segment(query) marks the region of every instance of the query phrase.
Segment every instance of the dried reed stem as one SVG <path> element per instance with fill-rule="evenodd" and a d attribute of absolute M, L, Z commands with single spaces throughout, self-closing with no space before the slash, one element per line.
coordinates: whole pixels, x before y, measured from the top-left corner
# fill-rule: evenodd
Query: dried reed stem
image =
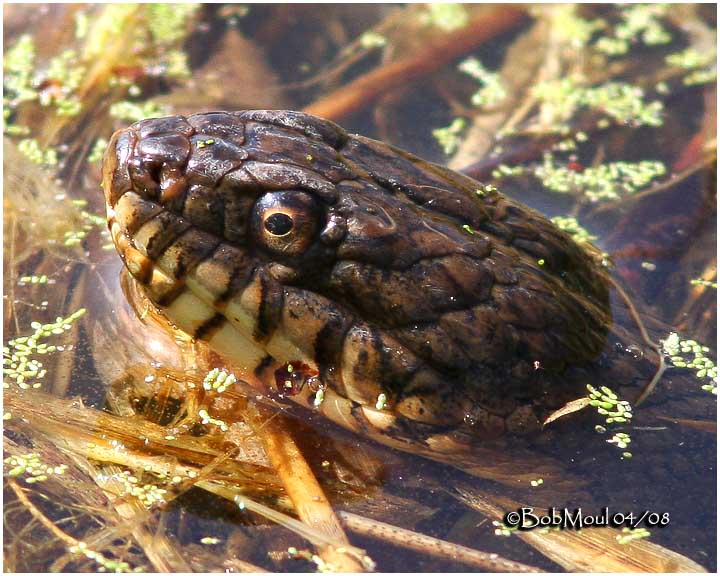
<path fill-rule="evenodd" d="M 269 460 L 277 472 L 298 515 L 303 522 L 339 542 L 350 544 L 339 521 L 316 478 L 290 432 L 285 417 L 254 403 L 249 403 L 247 409 L 249 423 L 261 440 Z M 337 572 L 366 572 L 365 566 L 356 558 L 347 554 L 346 550 L 329 546 L 321 546 L 318 555 Z"/>

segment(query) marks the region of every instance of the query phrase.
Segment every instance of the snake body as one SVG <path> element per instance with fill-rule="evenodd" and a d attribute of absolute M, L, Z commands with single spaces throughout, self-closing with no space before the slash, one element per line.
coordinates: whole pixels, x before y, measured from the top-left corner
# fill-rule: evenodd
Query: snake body
<path fill-rule="evenodd" d="M 246 378 L 267 384 L 274 382 L 294 400 L 353 430 L 407 450 L 433 454 L 463 450 L 480 440 L 537 431 L 548 414 L 584 393 L 584 382 L 567 374 L 596 360 L 605 347 L 611 321 L 608 273 L 591 255 L 539 213 L 470 178 L 383 143 L 347 132 L 332 122 L 298 112 L 252 110 L 144 120 L 114 134 L 104 159 L 103 183 L 112 238 L 130 274 L 173 324 L 230 359 Z"/>

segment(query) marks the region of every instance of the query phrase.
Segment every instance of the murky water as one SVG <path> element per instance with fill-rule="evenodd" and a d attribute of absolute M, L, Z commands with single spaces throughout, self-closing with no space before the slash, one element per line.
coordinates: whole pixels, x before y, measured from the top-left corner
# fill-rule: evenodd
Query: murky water
<path fill-rule="evenodd" d="M 317 568 L 313 538 L 254 508 L 252 501 L 292 516 L 292 506 L 252 427 L 240 416 L 246 397 L 239 391 L 214 407 L 213 417 L 235 422 L 228 430 L 196 415 L 204 377 L 223 362 L 201 347 L 165 330 L 141 305 L 133 310 L 123 294 L 121 263 L 105 230 L 99 152 L 114 130 L 146 116 L 224 109 L 273 108 L 304 109 L 336 121 L 349 130 L 386 141 L 427 159 L 461 169 L 553 218 L 582 242 L 588 238 L 613 261 L 613 276 L 624 286 L 656 340 L 679 334 L 659 391 L 661 404 L 637 409 L 631 423 L 611 423 L 588 407 L 586 420 L 559 421 L 523 448 L 518 468 L 560 460 L 567 484 L 538 478 L 534 485 L 512 486 L 471 476 L 453 467 L 383 448 L 275 399 L 250 399 L 279 409 L 336 511 L 355 514 L 364 528 L 346 528 L 349 539 L 384 571 L 455 571 L 510 568 L 456 551 L 435 553 L 416 534 L 427 535 L 546 570 L 642 569 L 716 568 L 715 336 L 716 332 L 715 87 L 715 12 L 706 6 L 623 8 L 539 6 L 530 11 L 508 6 L 279 5 L 154 7 L 124 5 L 4 6 L 6 126 L 4 195 L 5 463 L 5 567 L 6 571 L 96 570 L 100 567 L 153 571 L 238 570 L 309 571 Z M 542 508 L 584 505 L 589 512 L 657 513 L 632 534 L 614 533 L 595 550 L 561 532 L 532 531 L 535 541 L 493 524 L 522 501 Z M 373 519 L 416 532 L 370 536 Z M 217 492 L 220 485 L 243 495 L 249 503 L 242 507 Z M 513 457 L 512 444 L 498 444 L 498 457 Z"/>

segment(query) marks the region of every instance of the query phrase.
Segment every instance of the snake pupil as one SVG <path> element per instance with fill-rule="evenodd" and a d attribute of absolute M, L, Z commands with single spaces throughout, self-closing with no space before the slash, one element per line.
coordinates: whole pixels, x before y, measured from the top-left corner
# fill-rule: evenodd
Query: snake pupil
<path fill-rule="evenodd" d="M 281 236 L 285 235 L 291 231 L 293 227 L 293 221 L 291 217 L 286 214 L 277 212 L 271 215 L 264 221 L 264 226 L 267 231 L 276 236 Z"/>

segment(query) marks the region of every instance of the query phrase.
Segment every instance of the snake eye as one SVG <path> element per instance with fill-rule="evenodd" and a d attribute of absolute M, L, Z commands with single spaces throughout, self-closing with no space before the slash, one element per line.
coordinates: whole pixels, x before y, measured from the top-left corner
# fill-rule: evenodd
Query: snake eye
<path fill-rule="evenodd" d="M 265 219 L 264 224 L 265 229 L 272 235 L 280 237 L 290 233 L 293 227 L 293 219 L 287 214 L 280 212 L 272 213 Z"/>
<path fill-rule="evenodd" d="M 296 191 L 281 191 L 264 194 L 257 200 L 253 209 L 252 224 L 252 234 L 255 241 L 268 250 L 278 255 L 297 256 L 306 250 L 315 238 L 319 225 L 321 210 L 313 196 L 304 192 Z"/>

